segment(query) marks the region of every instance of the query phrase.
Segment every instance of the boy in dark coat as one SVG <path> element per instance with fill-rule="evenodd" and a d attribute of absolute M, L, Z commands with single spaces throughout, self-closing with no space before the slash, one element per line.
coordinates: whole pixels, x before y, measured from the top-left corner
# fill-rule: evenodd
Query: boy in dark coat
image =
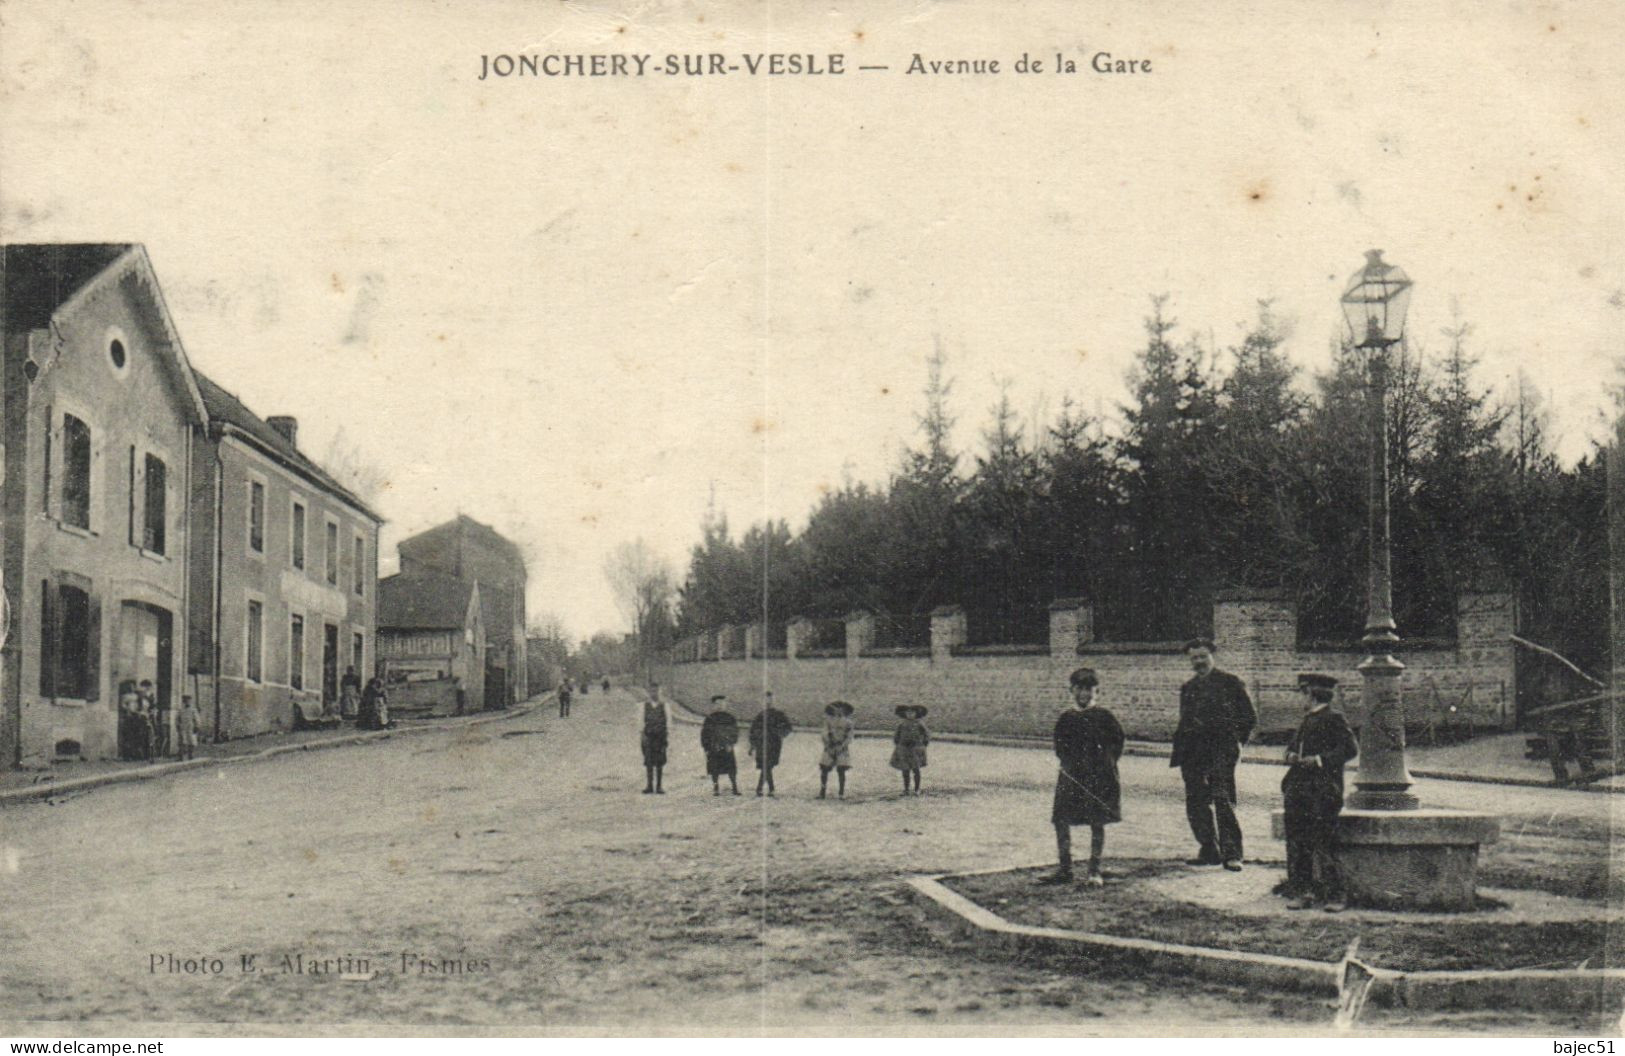
<path fill-rule="evenodd" d="M 1196 674 L 1181 687 L 1179 720 L 1173 739 L 1171 766 L 1180 769 L 1185 789 L 1187 819 L 1199 846 L 1198 855 L 1187 862 L 1194 865 L 1223 865 L 1228 871 L 1242 870 L 1242 834 L 1236 815 L 1235 769 L 1240 756 L 1240 746 L 1249 739 L 1257 717 L 1242 680 L 1213 666 L 1214 643 L 1209 639 L 1193 639 L 1184 648 Z"/>
<path fill-rule="evenodd" d="M 1075 706 L 1061 715 L 1054 728 L 1053 743 L 1060 766 L 1052 807 L 1052 821 L 1056 835 L 1059 865 L 1056 872 L 1039 881 L 1046 884 L 1068 883 L 1073 879 L 1071 855 L 1071 826 L 1083 824 L 1091 826 L 1091 844 L 1086 882 L 1091 886 L 1103 886 L 1100 865 L 1105 835 L 1105 825 L 1121 821 L 1118 763 L 1125 743 L 1124 732 L 1113 714 L 1094 702 L 1098 678 L 1091 668 L 1080 668 L 1071 673 L 1069 683 Z"/>
<path fill-rule="evenodd" d="M 737 767 L 735 747 L 739 737 L 738 719 L 727 709 L 727 698 L 723 695 L 716 695 L 710 700 L 714 708 L 703 721 L 700 733 L 701 744 L 706 757 L 707 774 L 711 778 L 714 796 L 720 795 L 720 776 L 729 776 L 733 796 L 740 795 L 737 780 Z"/>
<path fill-rule="evenodd" d="M 1331 707 L 1336 679 L 1322 674 L 1301 674 L 1297 683 L 1309 709 L 1286 749 L 1287 772 L 1282 782 L 1287 850 L 1287 891 L 1298 896 L 1291 909 L 1306 909 L 1323 900 L 1327 912 L 1341 912 L 1345 907 L 1334 851 L 1336 828 L 1343 801 L 1344 765 L 1358 754 L 1357 744 L 1342 714 Z"/>
<path fill-rule="evenodd" d="M 756 794 L 762 797 L 764 785 L 768 796 L 772 797 L 775 793 L 772 770 L 779 764 L 783 741 L 792 731 L 793 727 L 787 716 L 773 706 L 773 695 L 769 691 L 765 696 L 763 710 L 753 719 L 749 729 L 750 749 L 759 772 Z"/>

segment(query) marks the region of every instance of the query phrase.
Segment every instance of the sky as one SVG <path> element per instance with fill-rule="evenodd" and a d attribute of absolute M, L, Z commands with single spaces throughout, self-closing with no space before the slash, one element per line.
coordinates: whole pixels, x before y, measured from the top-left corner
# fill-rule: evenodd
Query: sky
<path fill-rule="evenodd" d="M 1232 346 L 1264 297 L 1294 329 L 1286 352 L 1307 373 L 1327 366 L 1342 286 L 1374 246 L 1415 279 L 1410 334 L 1435 350 L 1453 317 L 1472 322 L 1483 384 L 1506 388 L 1523 369 L 1552 407 L 1564 458 L 1578 458 L 1603 431 L 1604 386 L 1622 349 L 1622 15 L 1610 3 L 1103 3 L 881 2 L 851 7 L 824 3 L 180 2 L 0 0 L 0 236 L 9 241 L 135 241 L 146 245 L 190 360 L 261 414 L 297 415 L 302 448 L 319 459 L 339 445 L 382 473 L 385 565 L 396 540 L 461 512 L 499 528 L 531 555 L 530 611 L 557 614 L 575 636 L 624 627 L 601 571 L 616 543 L 642 537 L 681 572 L 711 502 L 739 527 L 768 516 L 800 524 L 823 491 L 847 479 L 881 481 L 913 439 L 927 357 L 939 342 L 948 355 L 961 446 L 971 448 L 1003 383 L 1023 414 L 1053 414 L 1063 397 L 1114 418 L 1151 294 L 1168 292 L 1181 335 Z M 839 77 L 479 78 L 483 55 L 840 52 L 850 72 Z M 997 76 L 905 74 L 915 56 L 1001 60 Z M 1093 74 L 1087 63 L 1096 52 L 1152 60 L 1152 74 Z M 1023 52 L 1046 61 L 1041 75 L 1010 72 Z M 1078 63 L 1077 74 L 1049 73 L 1056 52 Z"/>

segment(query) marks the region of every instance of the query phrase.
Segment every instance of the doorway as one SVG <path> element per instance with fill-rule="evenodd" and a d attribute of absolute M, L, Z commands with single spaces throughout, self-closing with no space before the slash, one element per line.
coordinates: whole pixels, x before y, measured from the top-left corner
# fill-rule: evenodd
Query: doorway
<path fill-rule="evenodd" d="M 167 610 L 141 602 L 125 601 L 121 605 L 118 632 L 114 648 L 112 685 L 117 687 L 125 683 L 138 683 L 143 680 L 152 681 L 154 688 L 154 699 L 161 708 L 168 709 L 171 705 L 171 675 L 173 651 L 172 632 L 172 614 Z"/>
<path fill-rule="evenodd" d="M 322 667 L 322 697 L 324 714 L 335 714 L 338 706 L 339 676 L 338 668 L 339 658 L 339 629 L 335 624 L 324 624 L 323 656 Z"/>

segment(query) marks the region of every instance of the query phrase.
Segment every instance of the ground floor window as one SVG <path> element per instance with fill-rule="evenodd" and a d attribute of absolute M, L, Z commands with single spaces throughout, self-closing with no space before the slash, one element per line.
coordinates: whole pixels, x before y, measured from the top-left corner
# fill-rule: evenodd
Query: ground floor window
<path fill-rule="evenodd" d="M 42 580 L 39 689 L 42 696 L 86 700 L 98 699 L 100 644 L 99 600 L 92 596 L 88 583 Z"/>
<path fill-rule="evenodd" d="M 259 600 L 249 600 L 247 608 L 246 632 L 247 650 L 245 676 L 249 681 L 258 682 L 263 681 L 263 606 Z"/>

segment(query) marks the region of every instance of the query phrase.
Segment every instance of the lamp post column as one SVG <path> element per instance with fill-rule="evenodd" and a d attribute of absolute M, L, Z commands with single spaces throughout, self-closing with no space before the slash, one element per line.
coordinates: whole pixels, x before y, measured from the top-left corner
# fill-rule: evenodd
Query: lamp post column
<path fill-rule="evenodd" d="M 1389 462 L 1387 419 L 1387 359 L 1390 343 L 1375 333 L 1368 338 L 1369 370 L 1367 399 L 1368 429 L 1368 612 L 1363 640 L 1368 655 L 1358 668 L 1361 675 L 1364 722 L 1360 738 L 1360 760 L 1356 789 L 1347 802 L 1352 809 L 1415 810 L 1419 799 L 1408 791 L 1412 783 L 1405 761 L 1404 715 L 1401 688 L 1404 666 L 1391 653 L 1399 639 L 1392 613 Z"/>

